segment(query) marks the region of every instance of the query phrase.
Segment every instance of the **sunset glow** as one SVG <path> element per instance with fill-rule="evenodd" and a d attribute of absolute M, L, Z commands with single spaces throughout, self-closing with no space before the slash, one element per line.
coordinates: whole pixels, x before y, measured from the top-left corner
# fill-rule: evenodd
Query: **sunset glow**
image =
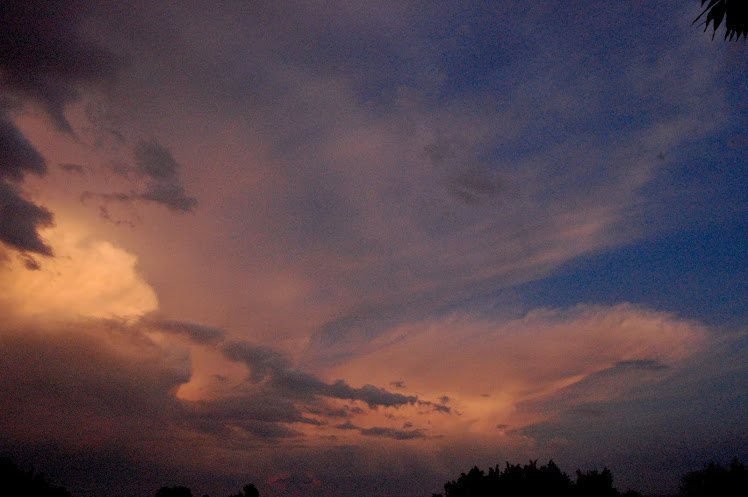
<path fill-rule="evenodd" d="M 699 1 L 642 2 L 402 1 L 69 1 L 9 0 L 0 10 L 0 376 L 0 454 L 55 476 L 77 497 L 151 497 L 160 486 L 187 485 L 198 495 L 226 496 L 252 481 L 264 497 L 427 497 L 470 467 L 553 459 L 570 475 L 578 468 L 611 468 L 618 487 L 662 496 L 676 491 L 680 474 L 706 461 L 748 456 L 748 171 L 746 159 L 748 44 L 716 41 L 692 25 Z"/>

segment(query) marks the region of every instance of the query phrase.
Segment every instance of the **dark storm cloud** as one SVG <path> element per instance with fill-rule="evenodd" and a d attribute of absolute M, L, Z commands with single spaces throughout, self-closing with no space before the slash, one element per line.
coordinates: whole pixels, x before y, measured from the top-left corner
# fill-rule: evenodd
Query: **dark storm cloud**
<path fill-rule="evenodd" d="M 334 427 L 341 430 L 356 430 L 364 436 L 385 438 L 389 438 L 397 440 L 408 440 L 422 438 L 427 438 L 427 435 L 423 431 L 418 429 L 412 430 L 405 429 L 401 430 L 385 427 L 377 427 L 365 428 L 357 426 L 348 421 L 345 423 L 337 425 Z M 406 423 L 406 428 L 412 426 L 412 424 Z"/>
<path fill-rule="evenodd" d="M 31 173 L 42 175 L 47 172 L 46 162 L 39 152 L 29 142 L 0 108 L 0 180 L 13 181 L 21 181 L 26 173 Z"/>
<path fill-rule="evenodd" d="M 0 25 L 4 27 L 0 32 L 0 87 L 20 102 L 33 101 L 45 111 L 58 129 L 71 133 L 72 129 L 64 114 L 66 106 L 80 98 L 80 90 L 84 87 L 98 84 L 114 76 L 122 64 L 119 58 L 81 35 L 78 30 L 85 6 L 76 1 L 54 0 L 7 0 L 0 11 Z"/>
<path fill-rule="evenodd" d="M 302 398 L 318 396 L 346 400 L 357 400 L 366 403 L 370 408 L 383 407 L 396 407 L 418 403 L 418 396 L 407 396 L 370 385 L 365 385 L 359 388 L 352 387 L 341 379 L 329 384 L 310 374 L 292 370 L 280 371 L 270 380 L 275 388 L 287 395 Z"/>
<path fill-rule="evenodd" d="M 32 271 L 39 270 L 41 269 L 41 265 L 33 258 L 28 256 L 24 256 L 23 258 L 22 256 L 23 263 L 25 268 Z"/>
<path fill-rule="evenodd" d="M 40 228 L 52 226 L 53 222 L 53 216 L 51 212 L 23 198 L 18 188 L 6 182 L 0 181 L 0 240 L 7 245 L 21 251 L 26 251 L 51 256 L 52 250 L 41 238 L 38 232 Z"/>
<path fill-rule="evenodd" d="M 236 443 L 252 443 L 301 436 L 289 426 L 295 423 L 319 425 L 320 421 L 303 414 L 304 404 L 264 388 L 244 392 L 232 397 L 208 401 L 182 401 L 175 396 L 177 388 L 191 379 L 191 368 L 186 351 L 174 350 L 174 344 L 160 345 L 150 340 L 146 332 L 155 326 L 151 323 L 127 324 L 102 320 L 90 320 L 62 326 L 4 328 L 0 338 L 0 368 L 7 373 L 0 375 L 0 404 L 14 408 L 0 412 L 0 425 L 15 428 L 4 431 L 3 436 L 34 442 L 57 440 L 63 441 L 73 436 L 95 446 L 102 439 L 137 442 L 154 436 L 151 430 L 159 431 L 159 439 L 166 440 L 182 429 L 226 439 L 236 436 L 238 429 L 245 437 Z M 175 333 L 214 340 L 215 334 L 190 324 L 167 323 L 161 327 Z"/>
<path fill-rule="evenodd" d="M 0 12 L 0 88 L 4 96 L 0 120 L 0 202 L 0 241 L 19 250 L 52 256 L 51 248 L 44 244 L 38 233 L 39 228 L 52 225 L 52 213 L 24 198 L 18 189 L 4 182 L 9 181 L 21 182 L 25 173 L 46 174 L 47 170 L 44 159 L 12 123 L 6 114 L 11 109 L 23 109 L 30 101 L 42 108 L 59 130 L 74 133 L 65 116 L 65 107 L 80 98 L 80 92 L 84 87 L 95 86 L 114 76 L 121 64 L 117 57 L 81 36 L 78 31 L 84 6 L 75 1 L 51 0 L 9 0 L 4 2 Z"/>
<path fill-rule="evenodd" d="M 135 172 L 139 175 L 148 178 L 149 182 L 145 192 L 137 196 L 142 199 L 155 202 L 176 211 L 187 212 L 192 211 L 198 202 L 195 198 L 187 196 L 179 175 L 180 164 L 175 160 L 170 151 L 154 140 L 138 142 L 134 150 L 136 165 Z"/>
<path fill-rule="evenodd" d="M 168 320 L 166 321 L 156 321 L 152 324 L 161 331 L 174 334 L 186 336 L 195 343 L 202 344 L 216 344 L 222 341 L 225 336 L 225 332 L 218 329 L 189 322 Z"/>
<path fill-rule="evenodd" d="M 126 203 L 139 200 L 158 204 L 180 213 L 193 211 L 197 204 L 197 199 L 187 195 L 180 174 L 181 165 L 174 158 L 171 152 L 152 138 L 150 141 L 139 141 L 133 150 L 135 161 L 135 167 L 119 161 L 114 162 L 109 165 L 114 173 L 127 179 L 141 178 L 145 180 L 145 186 L 143 190 L 126 193 L 117 192 L 113 193 L 103 193 L 87 191 L 80 196 L 83 201 L 92 198 L 97 198 L 104 202 L 114 201 Z"/>
<path fill-rule="evenodd" d="M 415 404 L 429 406 L 440 412 L 450 412 L 448 407 L 421 400 L 416 396 L 408 396 L 398 393 L 391 392 L 373 385 L 366 385 L 357 388 L 351 386 L 341 379 L 328 384 L 311 374 L 292 369 L 290 361 L 285 355 L 269 347 L 253 345 L 247 342 L 232 342 L 222 346 L 222 352 L 228 359 L 246 364 L 249 369 L 249 379 L 253 382 L 267 381 L 267 385 L 278 393 L 289 398 L 310 399 L 317 397 L 324 397 L 345 400 L 354 400 L 366 403 L 370 408 L 383 407 L 396 407 Z"/>
<path fill-rule="evenodd" d="M 59 168 L 64 171 L 70 173 L 82 174 L 85 172 L 85 168 L 81 165 L 72 163 L 59 163 Z"/>
<path fill-rule="evenodd" d="M 246 364 L 250 371 L 250 379 L 254 382 L 258 382 L 270 376 L 277 376 L 287 370 L 290 366 L 290 362 L 286 356 L 275 350 L 265 346 L 261 346 L 250 344 L 246 342 L 233 342 L 225 345 L 222 349 L 224 356 L 229 359 L 238 362 L 242 362 Z"/>
<path fill-rule="evenodd" d="M 139 195 L 141 199 L 163 205 L 173 210 L 181 212 L 187 212 L 192 211 L 197 204 L 197 200 L 193 197 L 187 196 L 184 187 L 178 184 L 151 183 L 148 187 L 145 192 Z"/>
<path fill-rule="evenodd" d="M 359 430 L 361 434 L 365 436 L 391 438 L 397 440 L 409 440 L 421 438 L 426 438 L 426 435 L 420 430 L 399 430 L 383 427 L 374 427 L 370 428 L 363 428 Z"/>
<path fill-rule="evenodd" d="M 238 426 L 250 422 L 273 423 L 282 423 L 287 424 L 298 423 L 318 425 L 319 421 L 304 415 L 299 404 L 272 391 L 263 389 L 256 391 L 252 391 L 236 396 L 207 401 L 197 401 L 188 406 L 188 419 L 199 421 L 206 427 L 211 426 L 215 429 L 222 429 L 228 426 Z"/>
<path fill-rule="evenodd" d="M 418 405 L 426 406 L 434 410 L 434 411 L 448 414 L 452 414 L 452 408 L 442 404 L 439 404 L 427 401 L 418 401 Z"/>
<path fill-rule="evenodd" d="M 418 401 L 418 397 L 414 396 L 407 396 L 397 393 L 393 393 L 371 385 L 365 385 L 359 388 L 353 388 L 341 379 L 332 384 L 326 385 L 321 390 L 321 394 L 331 397 L 342 399 L 359 400 L 364 402 L 371 407 L 395 407 L 409 404 L 413 404 Z"/>
<path fill-rule="evenodd" d="M 90 323 L 82 323 L 63 329 L 41 331 L 35 328 L 5 329 L 0 337 L 0 367 L 5 372 L 0 377 L 0 404 L 14 408 L 0 411 L 0 425 L 14 428 L 3 435 L 24 437 L 28 442 L 62 439 L 72 435 L 93 442 L 105 433 L 115 437 L 127 434 L 140 436 L 151 427 L 173 415 L 177 406 L 170 392 L 189 379 L 189 371 L 181 361 L 115 323 L 99 322 L 94 326 Z M 126 348 L 135 352 L 131 357 Z"/>
<path fill-rule="evenodd" d="M 418 399 L 388 392 L 370 385 L 355 389 L 341 380 L 329 385 L 313 375 L 292 370 L 288 358 L 274 349 L 241 342 L 222 345 L 224 334 L 219 330 L 189 322 L 145 320 L 129 323 L 105 320 L 90 320 L 65 325 L 43 326 L 20 325 L 17 329 L 5 329 L 0 337 L 0 368 L 7 372 L 0 380 L 0 404 L 14 406 L 12 413 L 0 412 L 0 424 L 17 427 L 5 436 L 36 442 L 76 437 L 90 445 L 114 437 L 125 445 L 152 438 L 157 431 L 161 440 L 169 440 L 183 430 L 227 441 L 238 450 L 251 446 L 305 436 L 293 426 L 322 426 L 327 416 L 341 418 L 360 411 L 328 404 L 329 399 L 361 400 L 373 408 L 380 406 L 391 407 L 417 403 Z M 188 352 L 168 342 L 154 341 L 148 337 L 154 330 L 188 338 L 195 343 L 218 349 L 229 359 L 246 364 L 250 370 L 249 381 L 235 387 L 222 398 L 198 401 L 181 400 L 176 395 L 177 389 L 192 378 Z M 418 432 L 383 431 L 377 428 L 365 435 L 405 440 L 421 436 Z M 82 417 L 86 419 L 85 429 L 79 428 Z"/>
<path fill-rule="evenodd" d="M 143 176 L 146 176 L 157 182 L 174 182 L 178 177 L 178 170 L 180 167 L 170 152 L 155 141 L 155 139 L 150 141 L 140 141 L 134 149 L 134 153 L 136 160 L 136 173 Z"/>
<path fill-rule="evenodd" d="M 346 421 L 346 422 L 335 426 L 335 428 L 343 430 L 355 430 L 360 428 L 353 424 L 349 421 Z"/>
<path fill-rule="evenodd" d="M 38 229 L 52 225 L 53 217 L 49 211 L 24 198 L 19 188 L 10 182 L 17 183 L 22 181 L 27 173 L 42 175 L 46 173 L 47 169 L 45 160 L 14 125 L 6 114 L 4 109 L 0 108 L 0 241 L 16 249 L 46 255 L 52 255 L 52 249 L 41 240 Z"/>

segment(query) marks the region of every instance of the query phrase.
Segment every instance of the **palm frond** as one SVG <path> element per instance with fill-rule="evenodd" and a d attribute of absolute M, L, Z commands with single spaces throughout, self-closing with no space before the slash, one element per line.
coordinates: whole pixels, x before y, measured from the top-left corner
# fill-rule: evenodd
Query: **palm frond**
<path fill-rule="evenodd" d="M 738 40 L 742 35 L 746 40 L 748 37 L 748 2 L 745 0 L 701 0 L 702 8 L 706 3 L 707 5 L 701 13 L 691 24 L 694 24 L 706 15 L 706 16 L 699 26 L 704 25 L 704 30 L 706 33 L 711 23 L 713 31 L 712 39 L 714 39 L 717 30 L 724 20 L 725 26 L 725 40 Z"/>

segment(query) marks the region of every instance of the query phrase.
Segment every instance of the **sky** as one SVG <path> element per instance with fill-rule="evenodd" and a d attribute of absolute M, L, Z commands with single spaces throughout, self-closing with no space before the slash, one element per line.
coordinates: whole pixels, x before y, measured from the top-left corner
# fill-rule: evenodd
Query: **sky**
<path fill-rule="evenodd" d="M 5 0 L 0 15 L 0 454 L 44 471 L 78 496 L 151 496 L 161 485 L 188 485 L 195 495 L 227 496 L 252 481 L 263 496 L 426 496 L 471 467 L 552 459 L 565 471 L 610 468 L 618 488 L 658 494 L 676 491 L 681 474 L 706 462 L 748 457 L 748 134 L 748 44 L 724 41 L 690 24 L 700 11 L 699 1 L 389 1 Z"/>

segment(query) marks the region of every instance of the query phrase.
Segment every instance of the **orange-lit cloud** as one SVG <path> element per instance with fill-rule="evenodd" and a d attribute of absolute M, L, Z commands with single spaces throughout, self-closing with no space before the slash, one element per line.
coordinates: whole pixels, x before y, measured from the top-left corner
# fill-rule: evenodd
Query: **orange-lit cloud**
<path fill-rule="evenodd" d="M 448 397 L 448 404 L 461 416 L 433 417 L 432 432 L 449 435 L 454 429 L 466 430 L 482 437 L 498 435 L 497 425 L 515 429 L 556 414 L 538 407 L 544 402 L 604 372 L 613 370 L 661 373 L 701 349 L 706 344 L 707 332 L 701 325 L 669 315 L 626 304 L 612 307 L 579 306 L 566 310 L 540 309 L 529 313 L 522 319 L 500 322 L 468 315 L 456 315 L 443 320 L 422 322 L 395 328 L 372 345 L 373 351 L 351 360 L 329 373 L 353 379 L 374 378 L 379 384 L 388 384 L 393 380 L 404 380 L 408 391 L 430 398 Z M 579 403 L 614 399 L 649 380 L 647 375 L 628 377 L 624 374 L 605 383 L 597 382 L 576 392 L 569 402 Z M 537 409 L 517 409 L 531 402 L 537 403 Z"/>
<path fill-rule="evenodd" d="M 27 270 L 22 258 L 11 258 L 0 274 L 0 305 L 11 310 L 16 317 L 73 318 L 89 317 L 98 318 L 135 318 L 157 309 L 158 301 L 155 292 L 144 280 L 138 269 L 136 256 L 108 242 L 88 236 L 84 227 L 59 218 L 55 227 L 44 231 L 44 236 L 54 251 L 56 257 L 40 259 L 38 270 Z"/>

